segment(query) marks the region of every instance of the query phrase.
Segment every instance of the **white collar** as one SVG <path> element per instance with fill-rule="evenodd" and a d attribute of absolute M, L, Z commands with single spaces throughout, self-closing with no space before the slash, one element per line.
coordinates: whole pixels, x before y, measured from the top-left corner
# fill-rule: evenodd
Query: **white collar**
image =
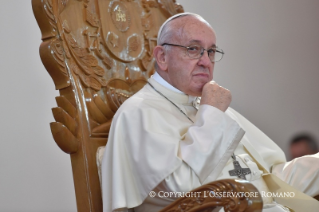
<path fill-rule="evenodd" d="M 160 84 L 165 87 L 173 91 L 181 94 L 185 94 L 185 93 L 179 90 L 170 84 L 165 80 L 155 71 L 155 73 L 151 76 L 152 78 L 153 79 Z M 189 103 L 194 101 L 196 97 L 194 96 L 187 95 L 189 96 Z"/>
<path fill-rule="evenodd" d="M 169 89 L 178 93 L 183 94 L 184 94 L 184 93 L 173 86 L 166 81 L 156 72 L 151 76 L 151 77 L 160 84 Z"/>

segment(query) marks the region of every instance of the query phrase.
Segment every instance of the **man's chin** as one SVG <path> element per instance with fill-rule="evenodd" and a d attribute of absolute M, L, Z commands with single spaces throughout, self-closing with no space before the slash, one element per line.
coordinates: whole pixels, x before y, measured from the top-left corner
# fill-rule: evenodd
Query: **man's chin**
<path fill-rule="evenodd" d="M 201 96 L 202 94 L 203 87 L 206 83 L 203 84 L 203 85 L 193 88 L 189 93 L 189 95 L 194 96 Z"/>

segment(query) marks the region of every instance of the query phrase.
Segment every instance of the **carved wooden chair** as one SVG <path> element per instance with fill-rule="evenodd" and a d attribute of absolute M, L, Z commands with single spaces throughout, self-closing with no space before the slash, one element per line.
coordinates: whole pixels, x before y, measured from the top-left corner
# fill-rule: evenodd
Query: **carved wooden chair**
<path fill-rule="evenodd" d="M 60 95 L 56 99 L 58 107 L 52 109 L 53 115 L 56 121 L 50 124 L 54 139 L 59 147 L 65 152 L 70 154 L 72 166 L 78 212 L 102 212 L 101 192 L 96 161 L 96 155 L 98 147 L 106 145 L 109 131 L 113 115 L 124 101 L 144 86 L 148 79 L 154 72 L 154 61 L 152 57 L 152 51 L 156 43 L 157 32 L 161 24 L 169 17 L 179 12 L 183 12 L 183 8 L 173 0 L 32 0 L 33 11 L 42 33 L 42 42 L 40 48 L 40 56 L 45 67 L 51 76 Z M 225 206 L 226 211 L 261 211 L 262 203 L 261 198 L 199 198 L 181 198 L 162 211 L 201 211 L 218 206 Z M 258 191 L 250 184 L 233 180 L 225 180 L 210 183 L 195 190 L 216 191 Z"/>

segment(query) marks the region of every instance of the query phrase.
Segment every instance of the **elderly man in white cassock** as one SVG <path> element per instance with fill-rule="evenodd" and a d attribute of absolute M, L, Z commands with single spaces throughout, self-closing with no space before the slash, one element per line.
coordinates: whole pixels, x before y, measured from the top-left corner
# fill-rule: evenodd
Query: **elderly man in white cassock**
<path fill-rule="evenodd" d="M 212 181 L 228 178 L 241 178 L 246 179 L 256 186 L 260 192 L 294 192 L 294 197 L 288 198 L 274 198 L 268 195 L 262 196 L 264 206 L 263 211 L 289 211 L 288 207 L 296 211 L 319 211 L 319 203 L 311 197 L 319 194 L 319 154 L 299 158 L 287 163 L 284 153 L 277 145 L 256 127 L 229 106 L 232 98 L 230 91 L 213 81 L 213 72 L 215 63 L 223 57 L 223 51 L 216 46 L 216 36 L 212 27 L 201 16 L 190 13 L 184 13 L 173 16 L 164 23 L 158 33 L 158 45 L 154 50 L 154 57 L 156 61 L 156 73 L 149 79 L 148 84 L 133 96 L 124 102 L 115 115 L 112 124 L 102 163 L 103 212 L 120 211 L 151 212 L 158 211 L 174 201 L 173 197 L 150 197 L 149 192 L 171 191 L 186 192 Z M 230 171 L 234 169 L 234 161 L 238 162 L 246 171 L 242 176 L 236 176 Z"/>

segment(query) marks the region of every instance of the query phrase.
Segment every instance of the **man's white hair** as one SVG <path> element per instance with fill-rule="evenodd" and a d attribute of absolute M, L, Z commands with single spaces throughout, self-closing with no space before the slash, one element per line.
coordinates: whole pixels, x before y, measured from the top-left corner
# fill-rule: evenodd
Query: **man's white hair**
<path fill-rule="evenodd" d="M 170 25 L 169 23 L 173 20 L 182 17 L 187 16 L 191 16 L 195 17 L 204 22 L 211 27 L 211 25 L 201 16 L 197 14 L 188 12 L 183 12 L 185 13 L 179 13 L 172 16 L 165 21 L 160 28 L 158 32 L 157 41 L 157 45 L 162 45 L 165 41 L 167 37 L 171 35 L 172 34 L 168 32 L 172 32 L 173 29 L 170 29 Z"/>

